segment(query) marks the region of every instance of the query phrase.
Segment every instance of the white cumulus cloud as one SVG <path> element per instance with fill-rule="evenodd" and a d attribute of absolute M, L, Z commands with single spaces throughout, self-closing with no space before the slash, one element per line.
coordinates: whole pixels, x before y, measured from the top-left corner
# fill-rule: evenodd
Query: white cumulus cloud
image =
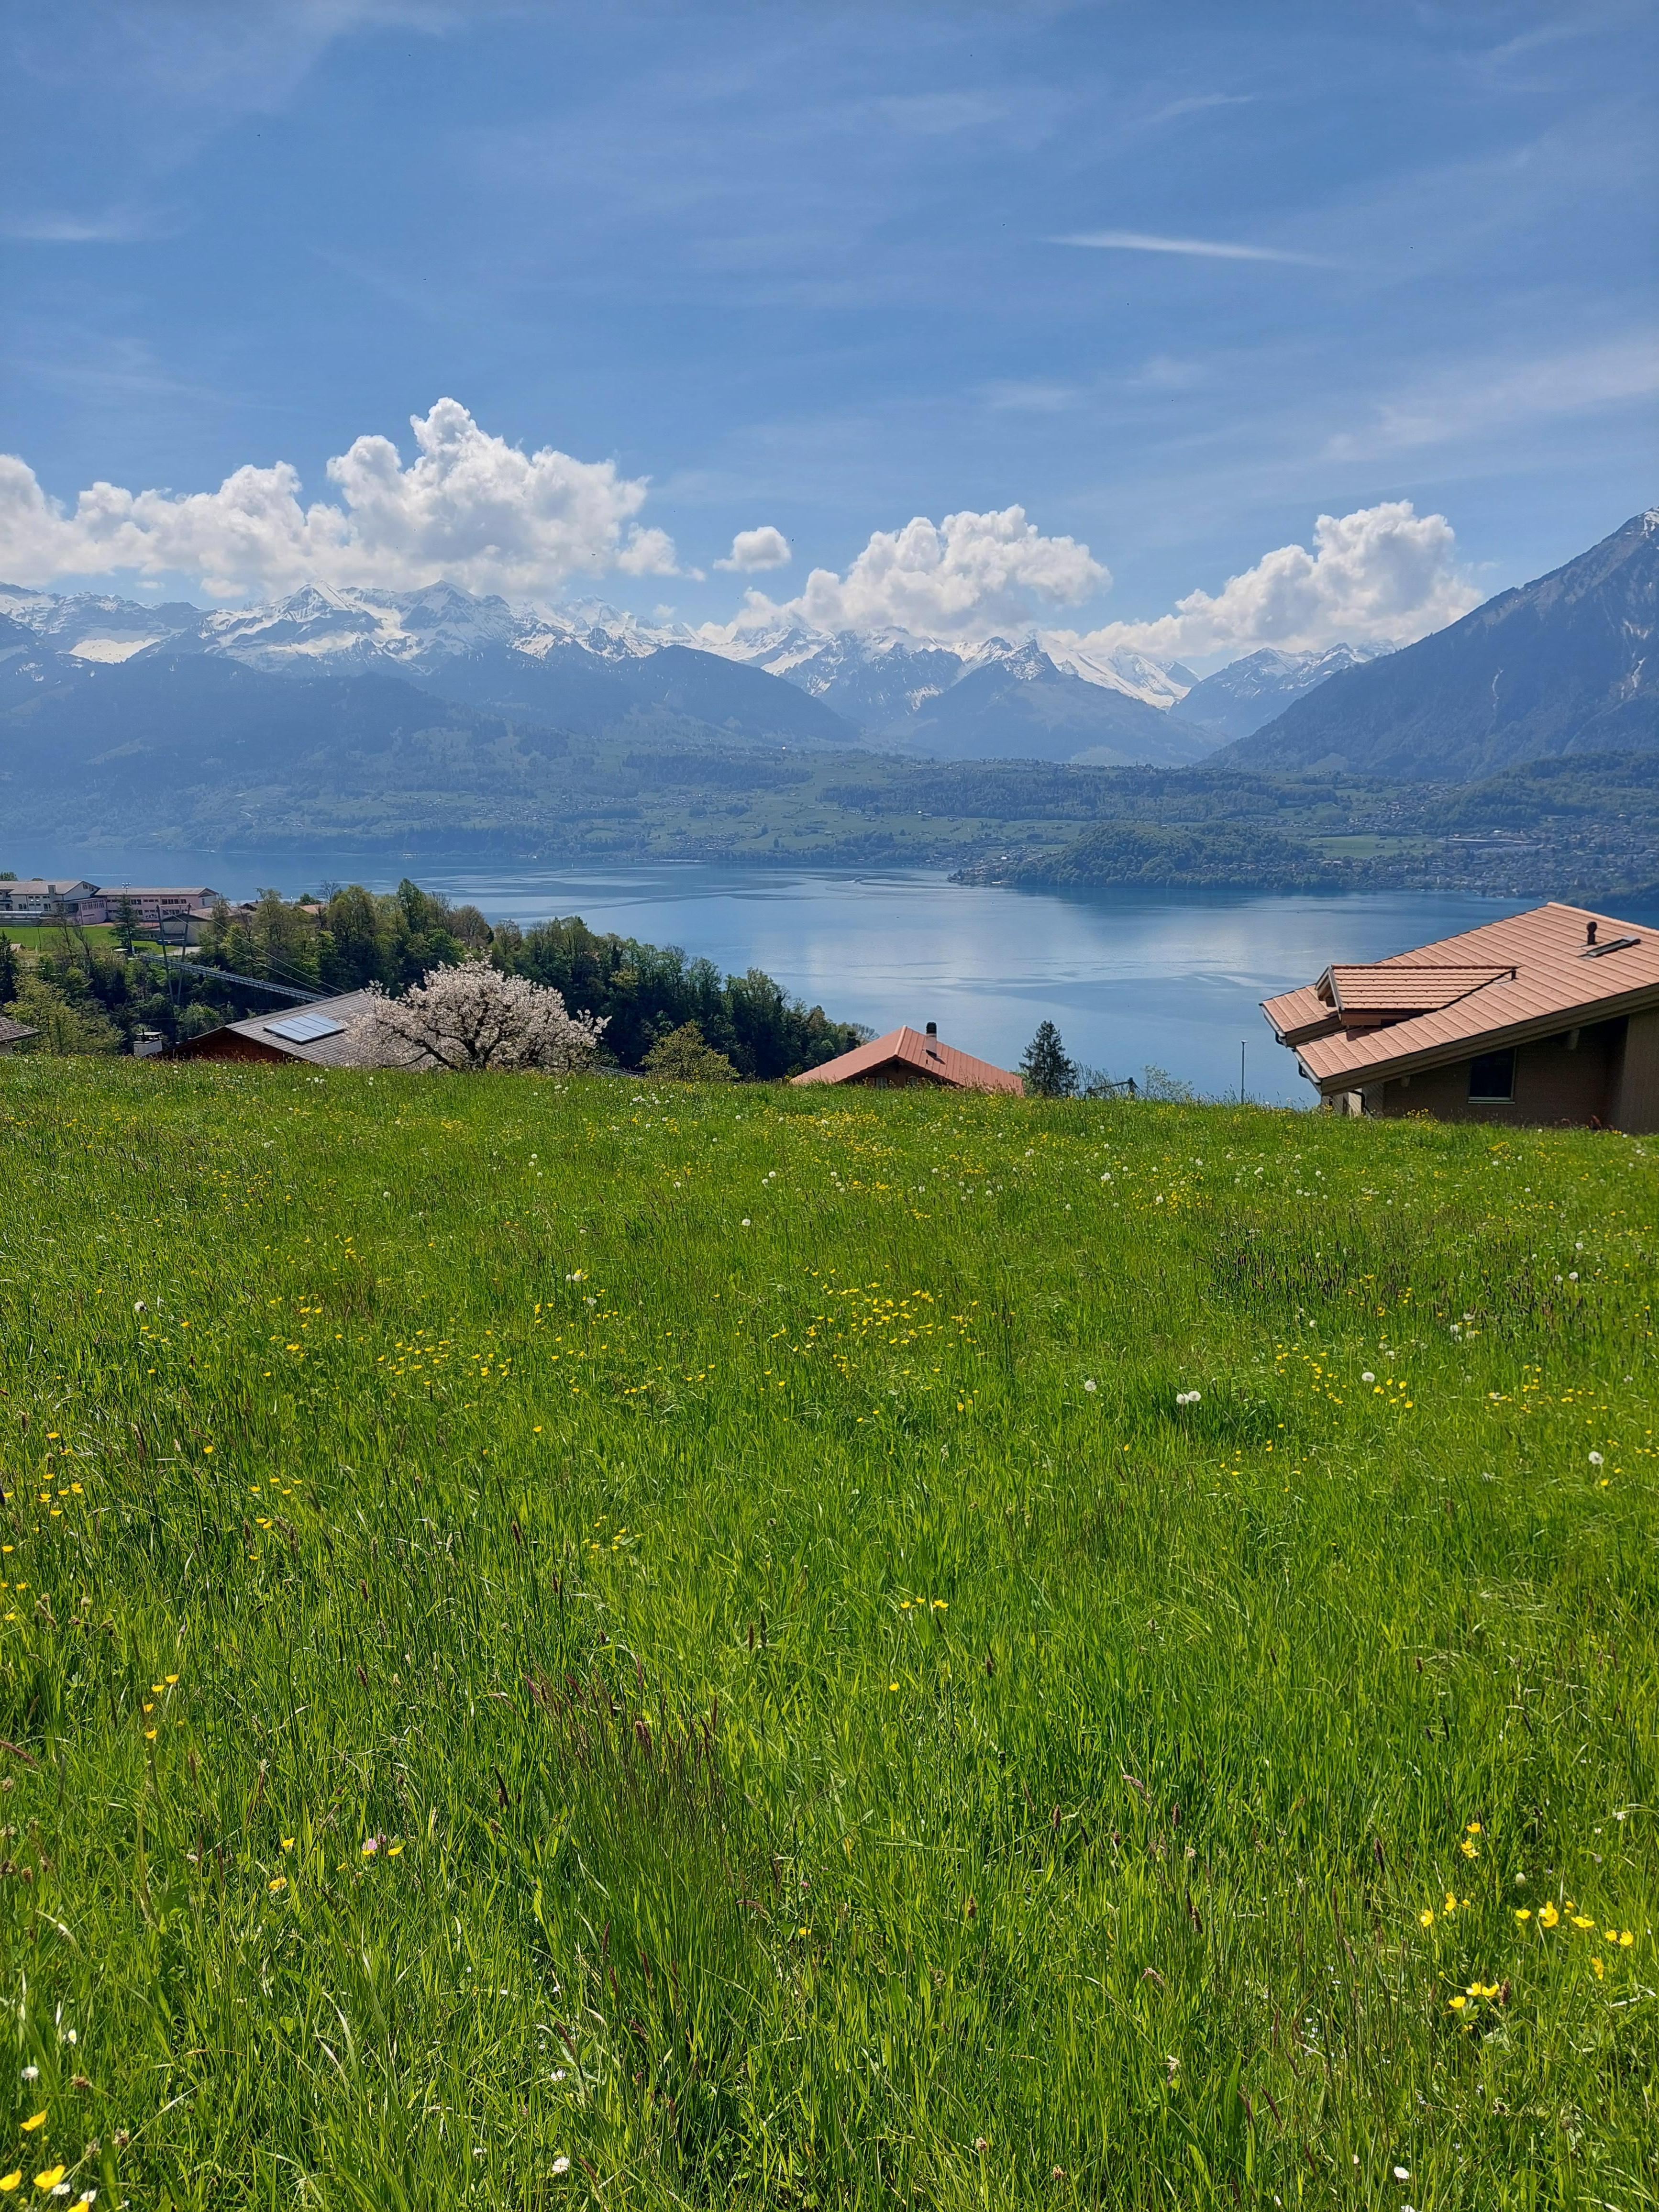
<path fill-rule="evenodd" d="M 719 570 L 750 573 L 786 567 L 794 556 L 787 540 L 781 531 L 769 525 L 738 532 L 734 536 L 729 556 L 714 561 L 714 567 Z"/>
<path fill-rule="evenodd" d="M 583 462 L 550 447 L 529 453 L 481 428 L 460 403 L 446 398 L 411 422 L 416 452 L 407 467 L 389 438 L 364 434 L 326 465 L 339 499 L 301 504 L 300 475 L 289 463 L 242 466 L 213 491 L 179 495 L 98 483 L 78 495 L 72 509 L 49 496 L 21 459 L 0 455 L 0 574 L 25 583 L 122 571 L 191 575 L 216 596 L 284 590 L 305 581 L 413 588 L 446 578 L 473 591 L 545 594 L 577 574 L 678 574 L 672 540 L 634 520 L 647 497 L 646 482 L 621 476 L 611 462 Z"/>
<path fill-rule="evenodd" d="M 1288 650 L 1314 649 L 1340 641 L 1397 645 L 1411 642 L 1468 612 L 1484 596 L 1462 574 L 1455 558 L 1455 532 L 1443 514 L 1418 515 L 1408 500 L 1316 519 L 1313 550 L 1293 544 L 1267 553 L 1212 595 L 1198 589 L 1178 601 L 1173 612 L 1147 622 L 1110 623 L 1083 638 L 1069 632 L 1057 641 L 1103 652 L 1127 646 L 1164 660 L 1273 646 Z"/>
<path fill-rule="evenodd" d="M 949 514 L 939 525 L 920 516 L 897 532 L 875 532 L 843 575 L 823 568 L 812 570 L 799 597 L 780 610 L 751 593 L 750 617 L 788 613 L 823 629 L 867 633 L 895 629 L 924 638 L 975 642 L 1001 629 L 1028 628 L 1042 608 L 1077 604 L 1110 585 L 1109 574 L 1085 546 L 1069 537 L 1044 537 L 1018 505 L 999 512 Z"/>

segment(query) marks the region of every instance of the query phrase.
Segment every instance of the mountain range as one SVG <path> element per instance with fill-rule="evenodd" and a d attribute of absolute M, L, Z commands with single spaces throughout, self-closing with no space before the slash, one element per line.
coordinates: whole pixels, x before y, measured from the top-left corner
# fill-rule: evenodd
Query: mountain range
<path fill-rule="evenodd" d="M 1346 644 L 1297 655 L 1264 647 L 1205 678 L 1128 651 L 1092 652 L 1060 632 L 957 647 L 899 635 L 827 635 L 781 616 L 717 629 L 647 626 L 596 605 L 550 616 L 439 584 L 413 593 L 306 588 L 270 605 L 225 611 L 0 587 L 0 822 L 51 826 L 54 836 L 196 823 L 203 841 L 267 826 L 437 834 L 459 823 L 557 824 L 581 787 L 612 807 L 617 836 L 646 785 L 706 791 L 708 817 L 741 818 L 743 777 L 758 788 L 763 762 L 827 760 L 858 750 L 954 763 L 1006 760 L 1176 770 L 1203 762 L 1268 774 L 1471 782 L 1524 762 L 1601 752 L 1640 760 L 1659 749 L 1659 668 L 1652 651 L 1659 593 L 1659 510 L 1648 511 L 1552 574 L 1498 596 L 1448 629 L 1392 653 Z"/>
<path fill-rule="evenodd" d="M 171 668 L 186 723 L 210 694 L 185 672 L 187 661 L 227 663 L 282 684 L 376 674 L 459 708 L 578 735 L 624 734 L 667 744 L 760 742 L 876 748 L 945 759 L 1009 758 L 1180 766 L 1197 761 L 1345 663 L 1348 647 L 1323 654 L 1250 656 L 1236 690 L 1227 669 L 1205 681 L 1128 650 L 1091 654 L 1066 639 L 996 639 L 961 650 L 901 635 L 824 634 L 791 621 L 701 629 L 647 627 L 604 607 L 550 617 L 441 583 L 414 592 L 335 591 L 312 585 L 268 605 L 209 612 L 178 601 L 154 606 L 100 594 L 62 596 L 0 586 L 0 713 L 56 693 L 46 722 L 76 727 L 95 687 L 100 705 L 89 717 L 108 737 L 124 697 L 141 713 L 155 682 L 129 683 L 140 669 Z M 313 726 L 320 701 L 282 690 L 257 710 L 263 726 L 291 712 Z M 230 695 L 252 710 L 258 690 L 243 684 Z M 1202 715 L 1188 717 L 1182 702 L 1200 697 Z"/>

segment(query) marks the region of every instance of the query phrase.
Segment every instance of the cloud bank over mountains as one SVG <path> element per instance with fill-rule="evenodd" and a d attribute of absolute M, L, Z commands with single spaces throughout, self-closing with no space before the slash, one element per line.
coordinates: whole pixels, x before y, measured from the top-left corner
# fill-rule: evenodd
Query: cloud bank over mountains
<path fill-rule="evenodd" d="M 308 583 L 410 589 L 447 579 L 471 591 L 550 595 L 578 574 L 674 575 L 679 569 L 671 538 L 635 520 L 648 494 L 646 481 L 622 477 L 611 462 L 585 463 L 549 447 L 530 453 L 482 429 L 459 401 L 443 398 L 423 416 L 410 417 L 417 455 L 406 468 L 389 438 L 363 434 L 326 466 L 341 499 L 301 506 L 300 474 L 289 463 L 239 468 L 213 492 L 181 495 L 94 483 L 68 512 L 47 496 L 22 459 L 0 456 L 0 574 L 24 582 L 121 571 L 197 576 L 209 594 L 228 599 Z"/>
<path fill-rule="evenodd" d="M 811 570 L 804 591 L 786 610 L 813 627 L 828 631 L 896 629 L 939 641 L 977 641 L 998 630 L 1030 628 L 1042 608 L 1076 605 L 1110 587 L 1110 573 L 1070 536 L 1044 537 L 1017 504 L 1000 512 L 949 514 L 939 526 L 919 516 L 898 532 L 876 531 L 842 576 L 823 568 Z"/>
<path fill-rule="evenodd" d="M 1314 551 L 1296 544 L 1276 549 L 1211 595 L 1199 589 L 1179 600 L 1173 613 L 1148 622 L 1113 623 L 1069 641 L 1083 650 L 1136 649 L 1157 659 L 1190 659 L 1268 646 L 1292 651 L 1318 649 L 1338 641 L 1395 646 L 1412 642 L 1470 611 L 1484 596 L 1455 566 L 1453 528 L 1443 514 L 1419 516 L 1408 500 L 1316 519 Z"/>
<path fill-rule="evenodd" d="M 0 454 L 0 579 L 27 585 L 120 574 L 197 580 L 207 593 L 227 600 L 289 591 L 306 584 L 411 591 L 447 580 L 470 591 L 552 605 L 577 579 L 688 575 L 666 532 L 640 521 L 649 482 L 546 447 L 530 453 L 481 428 L 460 402 L 445 398 L 410 421 L 416 451 L 407 466 L 391 439 L 365 434 L 326 465 L 337 498 L 302 503 L 301 476 L 290 463 L 240 467 L 213 492 L 135 491 L 100 481 L 67 506 L 49 496 L 22 459 Z M 1086 654 L 1133 651 L 1164 661 L 1243 653 L 1261 646 L 1314 651 L 1335 642 L 1407 644 L 1467 613 L 1483 596 L 1459 569 L 1450 523 L 1401 500 L 1316 520 L 1312 550 L 1295 544 L 1270 551 L 1213 594 L 1197 589 L 1154 620 L 1115 622 L 1085 631 L 1043 629 L 1063 609 L 1082 605 L 1111 588 L 1110 572 L 1074 537 L 1045 534 L 1018 504 L 984 514 L 966 510 L 873 532 L 844 571 L 814 567 L 797 597 L 776 601 L 752 586 L 731 623 L 703 625 L 708 641 L 732 643 L 780 623 L 868 637 L 893 633 L 961 648 L 1037 631 L 1048 644 Z M 747 575 L 787 566 L 795 556 L 782 532 L 769 525 L 738 531 L 716 569 Z"/>

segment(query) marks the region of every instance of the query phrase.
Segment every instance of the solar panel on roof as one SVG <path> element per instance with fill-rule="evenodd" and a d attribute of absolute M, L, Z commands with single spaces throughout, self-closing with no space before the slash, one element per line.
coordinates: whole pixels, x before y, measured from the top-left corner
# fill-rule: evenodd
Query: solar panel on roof
<path fill-rule="evenodd" d="M 302 1013 L 266 1023 L 264 1026 L 268 1033 L 297 1043 L 313 1042 L 325 1036 L 343 1033 L 344 1025 L 326 1015 L 319 1013 Z"/>

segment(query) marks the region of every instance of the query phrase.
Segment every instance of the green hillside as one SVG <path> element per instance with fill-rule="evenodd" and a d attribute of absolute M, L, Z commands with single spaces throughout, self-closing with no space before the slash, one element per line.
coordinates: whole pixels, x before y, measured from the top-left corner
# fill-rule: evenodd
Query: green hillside
<path fill-rule="evenodd" d="M 1656 1163 L 1640 1141 L 1199 1108 L 386 1075 L 0 1061 L 0 1465 L 9 1471 L 0 1603 L 0 1957 L 16 2070 L 0 2190 L 135 2207 L 1305 2205 L 1643 2207 L 1656 2201 L 1658 1579 L 1653 1424 Z"/>

